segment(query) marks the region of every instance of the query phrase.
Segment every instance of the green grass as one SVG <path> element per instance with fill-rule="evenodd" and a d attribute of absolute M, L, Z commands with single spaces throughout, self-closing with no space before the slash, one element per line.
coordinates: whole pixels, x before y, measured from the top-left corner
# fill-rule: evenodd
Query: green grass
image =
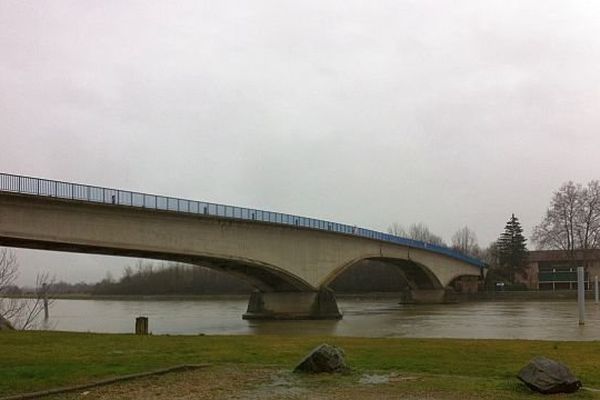
<path fill-rule="evenodd" d="M 323 342 L 338 345 L 346 351 L 348 364 L 358 372 L 375 371 L 394 371 L 425 376 L 441 391 L 463 390 L 467 393 L 500 393 L 494 398 L 530 398 L 531 394 L 520 385 L 514 375 L 532 357 L 541 355 L 566 362 L 587 387 L 600 388 L 600 342 L 562 342 L 507 340 L 403 339 L 324 337 L 306 336 L 151 336 L 50 332 L 0 332 L 0 396 L 86 382 L 106 377 L 144 371 L 186 363 L 236 364 L 243 367 L 272 366 L 291 369 L 308 350 Z M 573 398 L 592 398 L 592 392 L 581 392 Z"/>

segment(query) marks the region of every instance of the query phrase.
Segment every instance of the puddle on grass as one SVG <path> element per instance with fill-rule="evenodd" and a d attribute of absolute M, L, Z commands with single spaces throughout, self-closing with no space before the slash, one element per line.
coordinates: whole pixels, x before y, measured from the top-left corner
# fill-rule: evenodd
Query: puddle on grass
<path fill-rule="evenodd" d="M 270 381 L 259 385 L 251 389 L 244 390 L 239 397 L 235 399 L 246 400 L 279 399 L 309 398 L 309 390 L 300 386 L 300 384 L 290 372 L 283 370 L 270 376 Z"/>
<path fill-rule="evenodd" d="M 414 376 L 410 376 L 400 375 L 396 373 L 391 373 L 389 374 L 363 374 L 359 380 L 359 384 L 366 385 L 372 385 L 387 384 L 393 382 L 399 382 L 417 380 L 420 378 Z"/>
<path fill-rule="evenodd" d="M 373 375 L 363 374 L 359 380 L 359 384 L 368 385 L 372 385 L 385 384 L 389 383 L 390 379 L 389 375 Z"/>

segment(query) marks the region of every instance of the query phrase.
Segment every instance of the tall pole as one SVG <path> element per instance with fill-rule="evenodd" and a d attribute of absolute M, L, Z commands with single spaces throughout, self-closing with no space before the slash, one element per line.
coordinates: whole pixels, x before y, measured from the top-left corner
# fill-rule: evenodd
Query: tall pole
<path fill-rule="evenodd" d="M 577 274 L 578 282 L 577 286 L 578 294 L 578 298 L 579 320 L 579 325 L 584 325 L 585 321 L 585 298 L 584 275 L 584 269 L 581 265 L 581 267 L 577 267 Z"/>
<path fill-rule="evenodd" d="M 597 276 L 596 274 L 594 283 L 595 299 L 595 303 L 598 304 L 599 302 L 599 285 L 598 274 Z"/>

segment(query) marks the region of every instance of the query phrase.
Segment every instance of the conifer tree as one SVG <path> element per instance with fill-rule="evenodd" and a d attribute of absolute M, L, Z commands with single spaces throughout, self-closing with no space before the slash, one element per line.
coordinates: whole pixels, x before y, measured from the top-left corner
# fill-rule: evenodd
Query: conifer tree
<path fill-rule="evenodd" d="M 527 258 L 526 238 L 522 235 L 522 229 L 517 217 L 513 213 L 506 225 L 504 230 L 497 242 L 497 248 L 500 267 L 506 271 L 511 282 L 515 283 L 515 275 L 518 273 L 523 273 L 525 270 Z"/>

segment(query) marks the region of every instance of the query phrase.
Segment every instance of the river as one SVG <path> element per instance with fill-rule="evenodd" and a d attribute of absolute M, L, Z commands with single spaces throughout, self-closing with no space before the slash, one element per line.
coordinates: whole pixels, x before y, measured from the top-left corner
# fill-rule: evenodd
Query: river
<path fill-rule="evenodd" d="M 575 301 L 492 301 L 437 305 L 401 305 L 392 299 L 337 299 L 344 318 L 339 321 L 245 321 L 241 317 L 247 305 L 247 298 L 228 299 L 176 300 L 55 300 L 50 311 L 49 322 L 40 324 L 40 328 L 67 331 L 129 333 L 133 331 L 135 316 L 149 316 L 150 331 L 154 334 L 230 334 L 237 335 L 274 334 L 334 335 L 339 336 L 438 338 L 532 339 L 553 340 L 600 340 L 600 306 L 588 302 L 586 310 L 586 325 L 578 326 L 577 305 Z"/>

